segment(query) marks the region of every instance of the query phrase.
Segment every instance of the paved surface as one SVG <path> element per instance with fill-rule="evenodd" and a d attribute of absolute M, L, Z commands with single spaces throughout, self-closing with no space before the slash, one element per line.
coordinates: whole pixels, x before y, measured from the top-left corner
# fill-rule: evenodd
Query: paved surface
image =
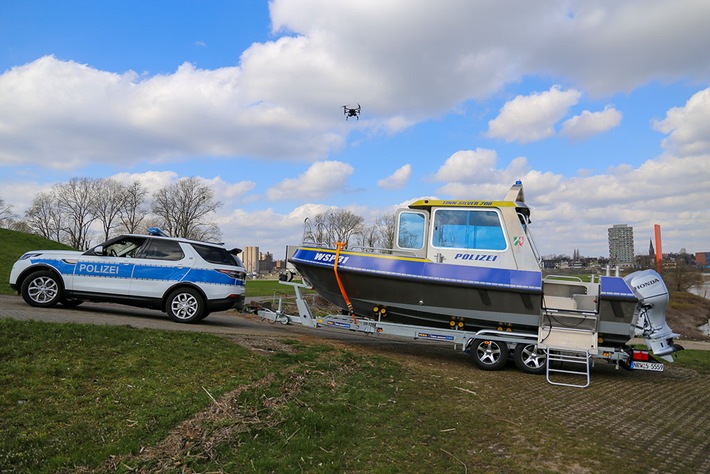
<path fill-rule="evenodd" d="M 21 320 L 91 324 L 97 324 L 180 331 L 192 331 L 243 337 L 248 338 L 291 338 L 303 336 L 326 338 L 332 340 L 349 341 L 362 345 L 366 345 L 387 343 L 391 345 L 412 344 L 410 339 L 379 335 L 375 336 L 352 332 L 328 329 L 316 330 L 295 325 L 283 325 L 279 323 L 270 323 L 253 314 L 239 313 L 233 310 L 212 313 L 205 319 L 196 324 L 184 324 L 173 322 L 166 314 L 159 311 L 109 303 L 97 303 L 85 302 L 76 308 L 65 308 L 60 305 L 50 308 L 40 308 L 29 306 L 20 296 L 0 295 L 0 318 L 10 318 Z M 440 343 L 422 341 L 417 344 L 441 346 Z"/>
<path fill-rule="evenodd" d="M 329 329 L 315 330 L 294 325 L 270 324 L 253 315 L 239 313 L 235 311 L 216 312 L 197 324 L 182 324 L 171 321 L 166 314 L 159 311 L 108 303 L 96 303 L 86 302 L 76 308 L 65 308 L 61 306 L 50 308 L 39 308 L 28 306 L 20 296 L 0 295 L 0 318 L 12 318 L 20 320 L 33 320 L 49 322 L 65 322 L 91 324 L 98 324 L 181 331 L 193 331 L 220 334 L 246 336 L 287 338 L 296 335 L 308 335 L 330 339 L 347 340 L 362 344 L 389 343 L 413 343 L 408 339 L 379 335 L 375 336 Z M 710 350 L 710 342 L 686 341 L 678 341 L 687 349 Z M 442 344 L 418 340 L 416 344 L 442 346 Z M 642 339 L 634 339 L 632 343 L 644 344 Z"/>

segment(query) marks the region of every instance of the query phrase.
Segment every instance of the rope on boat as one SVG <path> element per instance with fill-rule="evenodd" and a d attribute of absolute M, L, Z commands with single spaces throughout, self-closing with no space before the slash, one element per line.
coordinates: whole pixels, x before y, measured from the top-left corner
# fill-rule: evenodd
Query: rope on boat
<path fill-rule="evenodd" d="M 335 242 L 336 250 L 334 266 L 334 270 L 336 281 L 342 296 L 346 304 L 348 310 L 355 324 L 357 325 L 358 321 L 354 312 L 353 307 L 343 285 L 337 270 L 339 261 L 340 253 L 341 249 L 347 244 L 344 242 Z"/>

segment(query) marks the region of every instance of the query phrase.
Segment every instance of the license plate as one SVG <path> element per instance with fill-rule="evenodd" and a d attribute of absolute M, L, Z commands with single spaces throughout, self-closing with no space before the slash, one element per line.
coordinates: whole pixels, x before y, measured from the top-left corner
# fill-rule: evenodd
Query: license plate
<path fill-rule="evenodd" d="M 638 361 L 631 361 L 631 368 L 637 370 L 659 371 L 664 371 L 664 365 L 661 363 L 642 362 Z"/>

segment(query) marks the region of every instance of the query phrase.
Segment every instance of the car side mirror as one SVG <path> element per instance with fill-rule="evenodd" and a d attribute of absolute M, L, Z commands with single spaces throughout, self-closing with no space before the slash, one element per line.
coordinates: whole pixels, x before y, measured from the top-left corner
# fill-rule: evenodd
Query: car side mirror
<path fill-rule="evenodd" d="M 105 250 L 102 245 L 100 245 L 95 247 L 94 246 L 93 253 L 96 255 L 105 255 Z"/>

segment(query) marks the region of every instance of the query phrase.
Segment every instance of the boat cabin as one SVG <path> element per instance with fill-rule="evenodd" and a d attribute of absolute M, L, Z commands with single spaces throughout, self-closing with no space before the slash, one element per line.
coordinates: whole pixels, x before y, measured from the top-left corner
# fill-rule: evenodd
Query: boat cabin
<path fill-rule="evenodd" d="M 524 202 L 522 183 L 517 182 L 508 193 L 503 201 L 441 200 L 424 199 L 413 202 L 407 207 L 397 211 L 394 248 L 397 254 L 421 257 L 438 263 L 498 268 L 540 271 L 540 261 L 530 234 L 530 210 Z"/>

